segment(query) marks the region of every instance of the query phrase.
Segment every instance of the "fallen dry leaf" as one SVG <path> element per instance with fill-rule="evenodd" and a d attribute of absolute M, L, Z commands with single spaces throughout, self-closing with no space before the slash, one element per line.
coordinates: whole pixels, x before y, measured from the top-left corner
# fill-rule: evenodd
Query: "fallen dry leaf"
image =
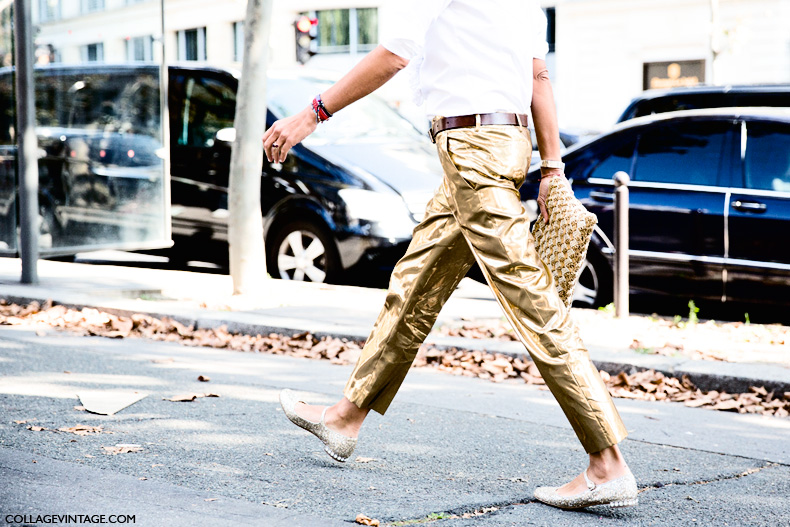
<path fill-rule="evenodd" d="M 25 424 L 29 421 L 25 420 L 15 420 L 14 423 L 19 424 Z"/>
<path fill-rule="evenodd" d="M 165 400 L 173 402 L 191 402 L 202 395 L 196 394 L 183 394 L 181 395 L 177 395 L 170 398 L 162 398 Z"/>
<path fill-rule="evenodd" d="M 376 527 L 381 526 L 379 520 L 370 518 L 363 514 L 358 514 L 355 521 L 359 524 L 369 526 L 374 526 Z"/>
<path fill-rule="evenodd" d="M 363 457 L 360 456 L 355 459 L 355 462 L 360 463 L 368 463 L 376 460 L 375 458 Z"/>
<path fill-rule="evenodd" d="M 29 430 L 38 432 L 41 431 L 55 431 L 44 427 L 32 425 L 26 427 L 28 431 Z"/>
<path fill-rule="evenodd" d="M 83 436 L 94 434 L 100 434 L 104 433 L 109 434 L 115 433 L 111 431 L 105 431 L 102 426 L 95 427 L 84 425 L 75 425 L 77 426 L 66 428 L 59 428 L 58 430 L 63 432 L 72 433 L 76 435 Z"/>
<path fill-rule="evenodd" d="M 195 400 L 198 398 L 220 397 L 220 394 L 210 393 L 205 393 L 201 394 L 195 393 L 190 394 L 185 394 L 179 395 L 169 398 L 162 398 L 165 400 L 175 402 L 190 402 Z"/>
<path fill-rule="evenodd" d="M 199 376 L 198 376 L 197 380 L 201 382 L 209 382 L 210 380 L 210 378 L 206 376 L 201 375 Z"/>
<path fill-rule="evenodd" d="M 203 500 L 206 502 L 210 502 L 217 501 L 218 498 L 207 498 Z"/>
<path fill-rule="evenodd" d="M 114 446 L 102 446 L 102 448 L 105 452 L 105 454 L 111 455 L 115 455 L 129 453 L 137 453 L 142 451 L 142 447 L 140 445 L 130 444 L 118 444 Z"/>

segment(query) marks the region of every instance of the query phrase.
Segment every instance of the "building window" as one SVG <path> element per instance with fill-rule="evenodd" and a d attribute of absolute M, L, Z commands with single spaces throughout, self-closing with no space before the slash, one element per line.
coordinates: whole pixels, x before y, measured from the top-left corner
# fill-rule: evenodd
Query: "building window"
<path fill-rule="evenodd" d="M 234 40 L 233 44 L 234 54 L 234 61 L 239 62 L 243 61 L 244 43 L 244 21 L 233 22 L 233 36 Z"/>
<path fill-rule="evenodd" d="M 104 10 L 105 6 L 104 0 L 81 0 L 81 12 L 84 14 L 90 13 L 102 10 Z"/>
<path fill-rule="evenodd" d="M 104 60 L 103 43 L 92 43 L 82 47 L 82 58 L 83 62 L 101 62 Z"/>
<path fill-rule="evenodd" d="M 318 20 L 317 53 L 351 53 L 366 52 L 375 48 L 378 43 L 378 8 L 352 8 L 315 11 L 310 13 L 302 13 Z"/>
<path fill-rule="evenodd" d="M 144 36 L 131 38 L 126 40 L 127 58 L 128 61 L 149 61 L 153 60 L 153 36 Z"/>
<path fill-rule="evenodd" d="M 177 35 L 178 47 L 178 59 L 189 61 L 206 61 L 206 28 L 202 27 L 193 29 L 178 31 Z"/>
<path fill-rule="evenodd" d="M 39 0 L 40 22 L 46 22 L 58 20 L 61 18 L 61 4 L 60 0 Z"/>
<path fill-rule="evenodd" d="M 549 53 L 555 52 L 556 32 L 556 8 L 550 7 L 545 9 L 548 24 L 547 25 L 547 40 L 549 47 Z"/>

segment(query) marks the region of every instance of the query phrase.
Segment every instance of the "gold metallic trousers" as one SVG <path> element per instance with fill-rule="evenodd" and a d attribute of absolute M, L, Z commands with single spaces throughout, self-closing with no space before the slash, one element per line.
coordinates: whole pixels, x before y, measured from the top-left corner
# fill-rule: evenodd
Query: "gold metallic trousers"
<path fill-rule="evenodd" d="M 443 305 L 476 260 L 509 321 L 531 356 L 587 452 L 598 452 L 621 441 L 627 434 L 609 393 L 598 372 L 592 363 L 567 310 L 557 294 L 551 274 L 536 253 L 527 215 L 520 200 L 518 189 L 524 180 L 532 150 L 527 130 L 516 126 L 485 126 L 444 131 L 437 135 L 437 148 L 446 177 L 427 207 L 426 216 L 416 228 L 410 246 L 393 271 L 385 304 L 344 391 L 345 396 L 358 407 L 385 412 L 403 381 L 421 345 L 433 326 Z"/>

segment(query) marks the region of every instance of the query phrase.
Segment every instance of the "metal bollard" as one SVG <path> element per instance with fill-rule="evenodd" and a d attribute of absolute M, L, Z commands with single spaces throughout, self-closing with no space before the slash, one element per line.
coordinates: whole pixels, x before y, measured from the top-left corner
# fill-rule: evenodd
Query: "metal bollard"
<path fill-rule="evenodd" d="M 34 86 L 33 68 L 34 62 L 34 34 L 31 18 L 32 11 L 31 0 L 14 0 L 15 71 L 16 83 L 17 134 L 17 163 L 19 178 L 19 205 L 20 239 L 19 246 L 22 265 L 22 273 L 21 282 L 25 284 L 38 284 L 39 232 L 39 201 L 38 144 L 35 125 Z"/>
<path fill-rule="evenodd" d="M 614 292 L 615 314 L 617 318 L 629 317 L 629 221 L 629 193 L 628 186 L 630 179 L 627 173 L 621 171 L 614 174 L 615 192 L 614 211 L 615 215 L 614 222 L 614 240 L 615 250 L 614 273 Z"/>

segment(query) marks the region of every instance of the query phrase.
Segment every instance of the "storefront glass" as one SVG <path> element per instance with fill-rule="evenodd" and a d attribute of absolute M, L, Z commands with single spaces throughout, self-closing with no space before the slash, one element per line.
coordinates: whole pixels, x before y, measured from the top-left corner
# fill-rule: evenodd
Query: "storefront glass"
<path fill-rule="evenodd" d="M 136 61 L 121 38 L 110 39 L 111 32 L 96 33 L 95 24 L 102 16 L 116 17 L 120 14 L 109 12 L 132 8 L 130 2 L 90 2 L 75 0 L 36 0 L 34 4 L 34 32 L 36 36 L 35 103 L 39 158 L 39 245 L 42 254 L 71 254 L 78 251 L 109 248 L 134 249 L 161 247 L 169 244 L 169 210 L 162 119 L 160 69 L 158 65 Z M 0 221 L 0 250 L 16 253 L 16 225 L 15 160 L 13 70 L 8 67 L 0 70 Z M 1 18 L 0 61 L 7 41 L 11 42 L 10 25 Z M 156 27 L 139 29 L 146 34 L 143 41 L 148 42 Z M 162 12 L 160 2 L 148 2 L 154 14 Z M 87 27 L 81 35 L 65 27 Z M 161 61 L 161 50 L 153 49 L 154 59 Z M 161 24 L 161 15 L 147 20 Z M 82 23 L 89 17 L 96 20 L 93 24 Z"/>

